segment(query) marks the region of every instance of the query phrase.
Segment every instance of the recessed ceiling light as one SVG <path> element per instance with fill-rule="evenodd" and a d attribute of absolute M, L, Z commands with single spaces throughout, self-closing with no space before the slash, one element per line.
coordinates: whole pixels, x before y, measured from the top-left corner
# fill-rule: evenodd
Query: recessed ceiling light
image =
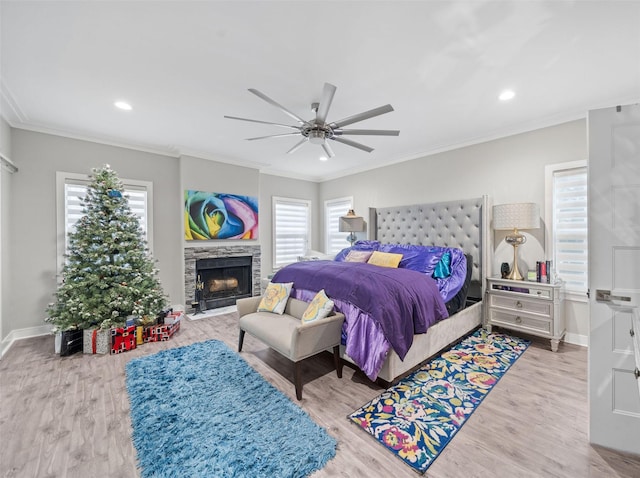
<path fill-rule="evenodd" d="M 325 156 L 320 156 L 319 159 L 321 161 L 326 161 L 329 159 Z"/>
<path fill-rule="evenodd" d="M 502 101 L 507 101 L 513 99 L 515 96 L 515 92 L 512 90 L 505 90 L 499 95 L 499 99 Z"/>
<path fill-rule="evenodd" d="M 124 101 L 116 101 L 114 104 L 117 108 L 128 111 L 132 110 L 132 106 L 128 103 Z"/>

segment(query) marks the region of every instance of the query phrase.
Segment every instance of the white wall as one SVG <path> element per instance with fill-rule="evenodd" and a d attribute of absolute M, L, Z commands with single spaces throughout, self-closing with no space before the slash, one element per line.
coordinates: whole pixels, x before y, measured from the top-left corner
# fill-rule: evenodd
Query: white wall
<path fill-rule="evenodd" d="M 517 202 L 534 202 L 540 205 L 541 214 L 544 222 L 545 186 L 545 165 L 587 159 L 586 123 L 584 119 L 563 124 L 431 155 L 405 162 L 321 183 L 319 202 L 333 198 L 353 195 L 356 212 L 366 217 L 368 208 L 472 198 L 489 195 L 494 204 Z M 588 308 L 582 304 L 573 304 L 566 308 L 569 338 L 578 343 L 588 334 Z M 520 256 L 532 269 L 535 265 L 535 260 L 544 260 L 544 226 L 529 235 L 527 245 L 520 247 Z M 501 262 L 512 262 L 513 249 L 502 241 L 504 234 L 494 236 L 496 247 L 492 270 L 497 271 Z"/>
<path fill-rule="evenodd" d="M 154 254 L 163 288 L 173 303 L 183 296 L 184 279 L 180 273 L 182 260 L 182 223 L 178 160 L 171 157 L 12 128 L 12 158 L 19 170 L 12 178 L 12 205 L 8 235 L 11 254 L 6 325 L 8 330 L 42 326 L 47 304 L 53 301 L 57 285 L 56 276 L 57 270 L 56 171 L 90 174 L 91 168 L 109 164 L 122 178 L 152 181 L 154 194 L 153 206 L 154 222 Z"/>

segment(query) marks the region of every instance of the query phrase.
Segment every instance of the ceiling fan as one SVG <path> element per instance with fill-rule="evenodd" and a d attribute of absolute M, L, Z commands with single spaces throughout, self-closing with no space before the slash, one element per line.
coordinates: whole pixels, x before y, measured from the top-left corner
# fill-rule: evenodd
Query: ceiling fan
<path fill-rule="evenodd" d="M 327 115 L 337 87 L 325 82 L 320 103 L 312 103 L 311 107 L 316 117 L 310 120 L 305 120 L 256 89 L 249 89 L 250 92 L 279 109 L 298 123 L 297 126 L 225 115 L 224 118 L 273 125 L 295 130 L 287 133 L 248 138 L 249 141 L 258 140 L 269 138 L 295 136 L 301 135 L 302 139 L 286 153 L 293 153 L 308 142 L 321 145 L 328 156 L 333 157 L 333 152 L 326 140 L 332 140 L 368 152 L 374 151 L 370 147 L 343 137 L 347 135 L 365 135 L 398 136 L 399 130 L 346 129 L 343 128 L 348 125 L 393 111 L 393 107 L 389 104 L 333 122 L 327 122 Z"/>

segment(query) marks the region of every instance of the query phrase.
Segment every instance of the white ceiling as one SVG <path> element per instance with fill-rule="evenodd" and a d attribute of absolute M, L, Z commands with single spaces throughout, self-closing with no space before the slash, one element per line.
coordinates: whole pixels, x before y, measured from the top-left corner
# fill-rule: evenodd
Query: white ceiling
<path fill-rule="evenodd" d="M 321 181 L 463 145 L 585 117 L 589 109 L 640 101 L 640 1 L 333 1 L 69 2 L 1 1 L 1 66 L 2 114 L 12 126 L 78 137 L 175 155 L 186 154 L 260 168 L 264 172 Z M 288 116 L 246 90 L 255 88 L 301 116 L 312 119 L 311 102 L 319 101 L 325 81 L 338 87 L 327 119 L 333 121 L 389 103 L 396 111 L 349 126 L 353 128 L 400 129 L 400 137 L 359 136 L 350 138 L 375 148 L 371 154 L 331 141 L 336 157 L 321 162 L 322 147 L 308 144 L 292 154 L 285 154 L 299 139 L 291 137 L 249 141 L 245 138 L 285 132 L 280 127 L 225 119 L 224 114 L 294 125 Z M 507 87 L 517 92 L 511 102 L 500 102 L 496 97 Z M 112 103 L 122 99 L 134 105 L 130 113 L 115 109 Z"/>

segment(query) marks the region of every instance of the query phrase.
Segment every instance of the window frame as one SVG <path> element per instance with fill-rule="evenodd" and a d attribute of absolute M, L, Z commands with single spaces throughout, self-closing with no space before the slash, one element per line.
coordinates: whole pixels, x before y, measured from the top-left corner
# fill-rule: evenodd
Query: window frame
<path fill-rule="evenodd" d="M 588 164 L 586 160 L 575 161 L 545 165 L 545 247 L 547 257 L 552 260 L 555 268 L 556 266 L 556 251 L 554 205 L 554 178 L 557 173 L 565 172 L 578 169 L 583 169 L 588 175 Z M 587 276 L 587 283 L 584 291 L 580 291 L 573 289 L 563 291 L 566 299 L 578 302 L 588 302 L 588 256 L 587 258 L 586 272 Z M 587 239 L 588 237 L 588 226 L 587 224 Z M 588 254 L 588 247 L 585 252 Z"/>
<path fill-rule="evenodd" d="M 344 214 L 346 214 L 349 209 L 353 209 L 353 196 L 347 196 L 349 197 L 344 197 L 326 200 L 324 202 L 324 250 L 326 254 L 336 254 L 349 245 L 346 245 L 338 251 L 332 251 L 329 247 L 331 242 L 331 238 L 336 235 L 341 234 L 346 237 L 345 233 L 341 233 L 339 231 L 330 231 L 330 218 L 328 209 L 333 205 L 336 205 L 340 203 L 348 203 L 349 204 Z M 339 227 L 339 221 L 336 225 Z"/>
<path fill-rule="evenodd" d="M 66 198 L 66 184 L 77 184 L 88 185 L 91 181 L 90 175 L 78 173 L 73 173 L 58 171 L 56 173 L 56 212 L 57 234 L 56 240 L 57 244 L 57 274 L 61 275 L 65 260 L 64 258 L 67 248 L 67 233 L 66 229 L 67 221 Z M 153 253 L 153 183 L 149 181 L 119 178 L 122 183 L 125 190 L 129 189 L 142 190 L 146 191 L 146 236 L 147 247 L 152 255 Z"/>
<path fill-rule="evenodd" d="M 281 203 L 286 203 L 299 205 L 303 205 L 306 207 L 307 225 L 306 237 L 304 239 L 305 243 L 304 250 L 301 251 L 300 256 L 304 255 L 306 251 L 310 248 L 312 239 L 312 200 L 294 198 L 279 196 L 272 196 L 272 270 L 275 271 L 293 262 L 282 263 L 281 264 L 277 262 L 277 237 L 278 233 L 277 228 L 277 215 L 276 213 L 277 205 Z"/>

